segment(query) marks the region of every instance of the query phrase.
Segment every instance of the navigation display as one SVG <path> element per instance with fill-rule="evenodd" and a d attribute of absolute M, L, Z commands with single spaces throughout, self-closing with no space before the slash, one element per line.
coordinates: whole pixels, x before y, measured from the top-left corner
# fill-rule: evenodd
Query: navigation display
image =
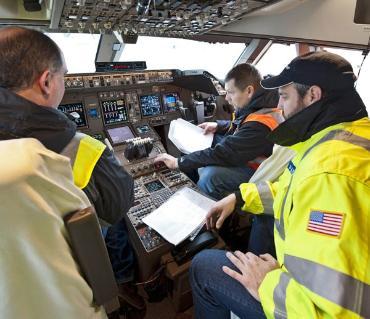
<path fill-rule="evenodd" d="M 140 134 L 141 134 L 145 133 L 150 132 L 150 128 L 149 126 L 145 124 L 146 125 L 143 125 L 136 127 L 137 132 Z"/>
<path fill-rule="evenodd" d="M 145 187 L 149 192 L 150 193 L 157 191 L 164 188 L 164 185 L 159 180 L 155 180 L 144 184 Z"/>
<path fill-rule="evenodd" d="M 141 109 L 142 117 L 149 117 L 158 115 L 162 113 L 161 110 L 160 98 L 159 94 L 152 94 L 148 95 L 141 95 L 140 98 L 140 105 Z"/>
<path fill-rule="evenodd" d="M 112 128 L 107 130 L 107 132 L 111 141 L 113 145 L 113 146 L 119 144 L 123 143 L 127 140 L 135 137 L 129 126 L 121 126 L 123 127 Z"/>
<path fill-rule="evenodd" d="M 125 105 L 125 101 L 121 99 L 117 100 L 115 100 L 101 101 L 101 104 L 103 116 L 103 120 L 105 125 L 108 125 L 120 123 L 128 121 L 128 118 L 127 109 Z"/>
<path fill-rule="evenodd" d="M 163 95 L 163 103 L 164 111 L 165 113 L 170 112 L 176 111 L 178 109 L 177 104 L 178 99 L 179 101 L 179 97 L 177 93 L 168 93 Z"/>
<path fill-rule="evenodd" d="M 60 105 L 59 104 L 58 109 L 59 110 L 70 115 L 69 118 L 73 120 L 76 124 L 78 128 L 86 128 L 88 127 L 86 119 L 84 107 L 82 103 L 71 103 L 69 104 Z"/>

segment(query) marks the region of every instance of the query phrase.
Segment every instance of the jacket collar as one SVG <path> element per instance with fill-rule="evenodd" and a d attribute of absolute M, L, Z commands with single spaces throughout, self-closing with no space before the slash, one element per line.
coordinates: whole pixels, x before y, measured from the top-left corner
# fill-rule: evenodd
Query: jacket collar
<path fill-rule="evenodd" d="M 252 113 L 257 111 L 263 108 L 276 108 L 278 104 L 279 97 L 278 96 L 278 92 L 275 90 L 266 90 L 262 88 L 258 90 L 253 96 L 249 104 L 242 108 L 237 110 L 236 115 L 236 119 L 233 124 L 240 125 L 246 117 Z"/>
<path fill-rule="evenodd" d="M 355 89 L 351 89 L 351 90 L 333 94 L 311 105 L 293 116 L 281 124 L 267 136 L 273 143 L 285 146 L 290 146 L 305 141 L 318 132 L 330 126 L 344 122 L 351 122 L 367 116 L 367 112 L 363 102 Z"/>
<path fill-rule="evenodd" d="M 8 90 L 0 87 L 0 140 L 6 139 L 23 138 L 32 137 L 37 139 L 47 148 L 55 152 L 60 153 L 73 137 L 76 132 L 76 124 L 70 120 L 59 110 L 49 107 L 45 107 L 35 104 Z"/>

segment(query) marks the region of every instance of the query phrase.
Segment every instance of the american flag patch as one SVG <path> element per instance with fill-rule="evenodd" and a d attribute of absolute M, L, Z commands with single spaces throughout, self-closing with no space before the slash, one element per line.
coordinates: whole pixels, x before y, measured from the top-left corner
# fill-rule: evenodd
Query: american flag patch
<path fill-rule="evenodd" d="M 340 235 L 343 223 L 344 214 L 336 213 L 324 212 L 315 210 L 310 212 L 310 215 L 307 230 L 319 233 L 337 237 Z"/>

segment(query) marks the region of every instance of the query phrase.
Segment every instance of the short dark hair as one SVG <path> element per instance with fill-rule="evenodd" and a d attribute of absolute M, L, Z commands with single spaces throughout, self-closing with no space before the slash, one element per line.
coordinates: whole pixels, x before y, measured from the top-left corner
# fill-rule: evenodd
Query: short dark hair
<path fill-rule="evenodd" d="M 308 90 L 310 89 L 311 85 L 309 85 L 298 83 L 293 82 L 294 85 L 299 95 L 302 99 L 304 98 Z"/>
<path fill-rule="evenodd" d="M 55 42 L 41 32 L 25 28 L 17 27 L 7 27 L 0 30 L 0 86 L 11 90 L 16 91 L 30 87 L 37 78 L 47 69 L 54 73 L 60 70 L 63 64 L 61 52 Z"/>
<path fill-rule="evenodd" d="M 225 82 L 227 82 L 233 79 L 234 79 L 235 85 L 238 89 L 242 91 L 243 90 L 249 85 L 251 85 L 256 89 L 260 87 L 261 76 L 259 72 L 253 65 L 245 63 L 236 66 L 231 69 L 227 74 L 225 78 Z"/>
<path fill-rule="evenodd" d="M 312 85 L 308 85 L 294 82 L 293 83 L 300 97 L 301 98 L 303 99 Z M 325 98 L 329 96 L 332 92 L 331 91 L 327 91 L 324 89 L 320 87 L 321 91 L 321 98 Z"/>

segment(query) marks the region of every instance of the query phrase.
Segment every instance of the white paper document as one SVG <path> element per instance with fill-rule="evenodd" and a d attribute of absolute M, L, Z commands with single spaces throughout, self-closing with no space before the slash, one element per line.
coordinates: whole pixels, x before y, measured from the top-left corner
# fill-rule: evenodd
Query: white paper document
<path fill-rule="evenodd" d="M 171 121 L 168 137 L 176 146 L 182 153 L 188 154 L 197 151 L 205 149 L 211 147 L 213 139 L 214 134 L 210 133 L 205 135 L 203 129 L 182 119 L 179 119 Z"/>
<path fill-rule="evenodd" d="M 188 237 L 201 225 L 205 222 L 205 218 L 208 212 L 215 202 L 214 200 L 210 199 L 187 187 L 186 187 L 176 192 L 169 200 L 144 218 L 143 222 L 156 231 L 169 242 L 176 245 Z"/>

